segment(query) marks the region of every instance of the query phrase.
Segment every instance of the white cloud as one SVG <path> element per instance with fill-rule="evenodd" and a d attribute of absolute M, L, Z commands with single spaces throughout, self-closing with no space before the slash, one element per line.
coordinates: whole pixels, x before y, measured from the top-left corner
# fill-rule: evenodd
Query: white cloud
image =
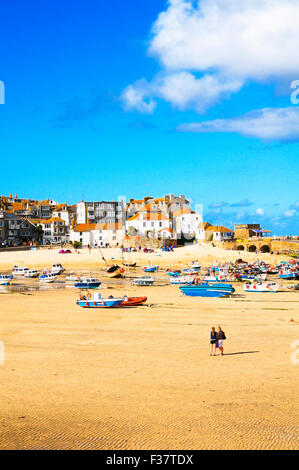
<path fill-rule="evenodd" d="M 254 137 L 266 140 L 286 140 L 299 138 L 299 108 L 293 107 L 287 108 L 267 108 L 251 112 L 237 118 L 231 119 L 220 119 L 195 123 L 182 124 L 177 129 L 182 132 L 210 133 L 215 132 L 230 133 L 234 132 L 249 137 Z"/>
<path fill-rule="evenodd" d="M 264 215 L 264 210 L 262 208 L 259 208 L 256 210 L 256 214 L 262 216 Z"/>
<path fill-rule="evenodd" d="M 134 109 L 143 113 L 152 114 L 155 108 L 156 103 L 153 99 L 149 98 L 149 84 L 144 80 L 140 80 L 134 84 L 134 86 L 130 85 L 123 91 L 122 95 L 122 99 L 124 103 L 127 110 L 132 110 Z"/>
<path fill-rule="evenodd" d="M 289 218 L 294 216 L 296 212 L 296 210 L 286 210 L 288 211 L 284 212 L 284 216 Z"/>
<path fill-rule="evenodd" d="M 297 48 L 299 40 L 299 29 L 295 19 L 299 14 L 299 5 L 297 0 L 205 0 L 198 1 L 182 0 L 169 0 L 167 10 L 161 13 L 153 27 L 153 38 L 150 45 L 150 54 L 157 56 L 166 69 L 208 71 L 212 69 L 216 69 L 234 77 L 260 79 L 294 73 L 296 77 L 299 66 L 299 58 Z"/>
<path fill-rule="evenodd" d="M 149 47 L 149 54 L 157 58 L 161 63 L 163 78 L 159 74 L 148 84 L 146 95 L 140 94 L 140 82 L 137 82 L 126 89 L 122 96 L 127 109 L 134 109 L 144 112 L 153 112 L 155 105 L 155 98 L 163 99 L 180 109 L 193 108 L 200 113 L 216 102 L 224 95 L 237 92 L 249 80 L 262 81 L 284 77 L 297 78 L 299 63 L 298 45 L 299 41 L 299 29 L 295 18 L 299 17 L 299 0 L 168 0 L 168 7 L 158 17 L 152 28 L 152 35 Z"/>
<path fill-rule="evenodd" d="M 181 110 L 193 108 L 198 112 L 203 112 L 208 107 L 216 102 L 220 96 L 229 96 L 230 93 L 239 91 L 242 85 L 239 80 L 224 79 L 220 80 L 217 76 L 207 75 L 198 79 L 192 74 L 185 71 L 175 73 L 157 75 L 153 81 L 149 83 L 145 80 L 140 80 L 126 88 L 121 96 L 127 110 L 136 110 L 146 113 L 152 113 L 157 103 L 150 97 L 160 98 L 168 102 L 173 106 Z"/>

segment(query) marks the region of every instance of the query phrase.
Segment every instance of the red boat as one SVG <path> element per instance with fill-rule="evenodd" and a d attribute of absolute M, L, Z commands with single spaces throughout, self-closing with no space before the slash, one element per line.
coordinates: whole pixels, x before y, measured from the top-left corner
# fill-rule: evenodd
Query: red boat
<path fill-rule="evenodd" d="M 145 303 L 147 299 L 147 297 L 128 297 L 127 300 L 123 300 L 120 304 L 119 307 L 132 306 L 136 306 L 141 305 Z"/>

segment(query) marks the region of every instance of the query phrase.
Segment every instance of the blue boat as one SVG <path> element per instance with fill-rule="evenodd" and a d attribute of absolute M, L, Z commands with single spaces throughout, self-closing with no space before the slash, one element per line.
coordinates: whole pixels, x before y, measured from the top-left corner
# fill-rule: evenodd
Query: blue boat
<path fill-rule="evenodd" d="M 0 275 L 0 285 L 5 285 L 5 286 L 10 284 L 12 279 L 13 279 L 13 276 L 12 275 L 2 274 L 4 275 Z"/>
<path fill-rule="evenodd" d="M 294 270 L 286 268 L 282 268 L 279 272 L 279 277 L 282 279 L 295 279 L 299 277 L 299 273 Z"/>
<path fill-rule="evenodd" d="M 117 307 L 122 303 L 123 299 L 103 299 L 101 300 L 79 300 L 77 301 L 77 305 L 84 308 L 110 308 Z"/>
<path fill-rule="evenodd" d="M 84 278 L 74 284 L 74 287 L 81 289 L 95 289 L 99 287 L 101 283 L 98 279 L 94 278 Z"/>
<path fill-rule="evenodd" d="M 173 277 L 179 277 L 179 276 L 181 273 L 181 271 L 169 271 L 167 272 L 168 276 Z"/>
<path fill-rule="evenodd" d="M 150 265 L 152 266 L 147 266 L 142 269 L 146 272 L 153 272 L 157 271 L 159 267 L 156 265 Z"/>
<path fill-rule="evenodd" d="M 235 291 L 231 284 L 221 283 L 214 283 L 211 285 L 207 283 L 204 283 L 199 285 L 189 285 L 180 287 L 180 289 L 184 294 L 188 296 L 211 297 L 222 297 L 231 294 Z"/>

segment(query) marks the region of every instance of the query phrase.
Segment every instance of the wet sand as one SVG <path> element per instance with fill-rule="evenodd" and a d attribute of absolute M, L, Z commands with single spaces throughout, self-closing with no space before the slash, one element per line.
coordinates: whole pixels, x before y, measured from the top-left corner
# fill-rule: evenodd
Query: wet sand
<path fill-rule="evenodd" d="M 299 322 L 299 292 L 288 292 L 251 294 L 243 292 L 243 286 L 237 284 L 235 298 L 219 299 L 192 298 L 179 295 L 178 287 L 166 285 L 165 273 L 157 273 L 157 285 L 150 287 L 133 287 L 132 279 L 110 282 L 100 270 L 98 276 L 109 288 L 101 292 L 108 295 L 148 295 L 147 304 L 137 308 L 115 309 L 83 309 L 76 306 L 77 293 L 74 288 L 0 294 L 0 339 L 5 345 L 5 363 L 0 366 L 0 449 L 294 449 L 298 448 L 298 365 L 291 363 L 292 343 L 299 338 L 299 323 L 289 323 L 291 318 Z M 0 253 L 0 269 L 2 273 L 14 264 L 25 264 L 29 267 L 49 267 L 52 262 L 61 261 L 68 269 L 98 271 L 99 254 L 84 250 L 78 255 L 57 255 L 57 251 Z M 188 247 L 162 257 L 139 255 L 135 257 L 142 266 L 148 260 L 161 266 L 179 265 L 194 259 L 207 264 L 214 258 L 240 257 L 236 252 Z M 209 357 L 209 328 L 220 324 L 226 333 L 225 356 Z M 104 254 L 109 261 L 120 252 L 105 249 Z M 132 277 L 141 272 L 127 269 L 128 275 Z M 256 259 L 256 255 L 242 253 L 241 257 Z M 263 259 L 274 259 L 269 255 L 263 255 Z"/>

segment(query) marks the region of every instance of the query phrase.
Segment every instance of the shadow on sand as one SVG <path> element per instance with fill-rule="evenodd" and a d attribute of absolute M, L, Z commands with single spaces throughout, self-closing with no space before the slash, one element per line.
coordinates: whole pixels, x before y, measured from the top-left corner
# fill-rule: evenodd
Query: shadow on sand
<path fill-rule="evenodd" d="M 258 353 L 261 351 L 242 351 L 242 352 L 226 353 L 223 354 L 227 356 L 229 355 L 233 355 L 248 354 Z"/>

